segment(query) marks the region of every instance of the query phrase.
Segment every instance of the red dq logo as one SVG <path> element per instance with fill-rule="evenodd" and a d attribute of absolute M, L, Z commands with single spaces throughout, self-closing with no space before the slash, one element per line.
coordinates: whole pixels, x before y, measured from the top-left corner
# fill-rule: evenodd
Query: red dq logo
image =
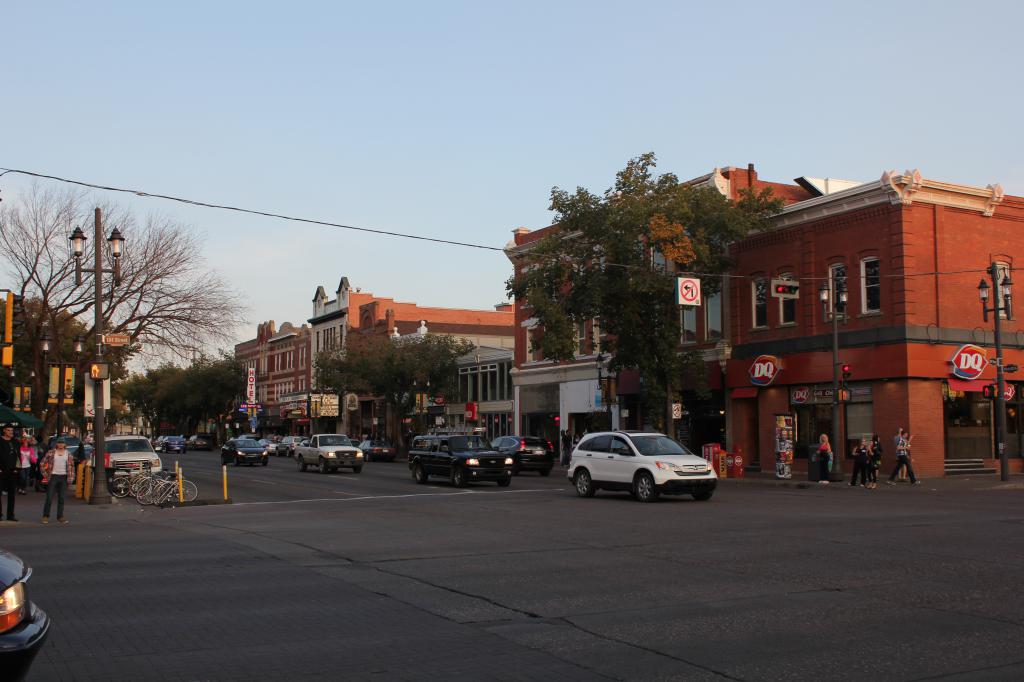
<path fill-rule="evenodd" d="M 778 357 L 766 355 L 762 355 L 757 358 L 751 366 L 749 370 L 749 376 L 752 384 L 759 386 L 765 386 L 771 384 L 781 367 L 781 363 Z"/>
<path fill-rule="evenodd" d="M 963 380 L 974 380 L 980 378 L 988 364 L 988 358 L 984 349 L 972 344 L 965 344 L 955 353 L 951 361 L 952 369 L 952 375 Z"/>
<path fill-rule="evenodd" d="M 799 388 L 793 389 L 792 396 L 792 402 L 795 404 L 805 404 L 809 398 L 810 391 L 808 387 L 801 387 Z"/>

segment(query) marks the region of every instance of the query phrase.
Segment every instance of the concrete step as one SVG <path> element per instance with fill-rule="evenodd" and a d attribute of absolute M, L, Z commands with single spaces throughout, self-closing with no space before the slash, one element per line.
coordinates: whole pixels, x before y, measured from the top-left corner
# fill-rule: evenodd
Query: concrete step
<path fill-rule="evenodd" d="M 977 467 L 979 468 L 964 469 L 946 469 L 944 473 L 948 476 L 977 474 L 975 475 L 993 475 L 997 473 L 997 469 L 995 468 Z"/>

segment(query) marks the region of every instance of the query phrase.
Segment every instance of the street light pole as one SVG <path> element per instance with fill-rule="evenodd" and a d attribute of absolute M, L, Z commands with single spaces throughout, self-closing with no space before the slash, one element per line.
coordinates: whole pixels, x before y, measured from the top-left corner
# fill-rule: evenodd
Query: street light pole
<path fill-rule="evenodd" d="M 998 457 L 1000 461 L 1000 477 L 1002 481 L 1008 481 L 1009 477 L 1008 459 L 1005 446 L 1006 432 L 1005 379 L 1001 333 L 1001 316 L 1004 312 L 1007 320 L 1012 320 L 1012 282 L 1008 274 L 1000 282 L 999 275 L 999 265 L 993 261 L 987 270 L 992 281 L 993 299 L 992 309 L 987 307 L 989 288 L 985 281 L 981 280 L 978 288 L 983 310 L 983 317 L 987 323 L 988 312 L 994 313 L 994 340 L 996 352 L 996 378 L 997 384 L 995 400 L 996 420 L 996 445 Z"/>

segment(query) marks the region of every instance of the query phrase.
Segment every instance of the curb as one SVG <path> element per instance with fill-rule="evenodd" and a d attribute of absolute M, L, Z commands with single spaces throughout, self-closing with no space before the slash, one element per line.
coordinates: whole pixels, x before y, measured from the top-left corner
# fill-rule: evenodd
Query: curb
<path fill-rule="evenodd" d="M 233 504 L 233 500 L 229 498 L 226 500 L 222 499 L 202 500 L 197 500 L 190 502 L 184 502 L 170 501 L 164 502 L 157 506 L 161 508 L 193 507 L 218 505 Z"/>

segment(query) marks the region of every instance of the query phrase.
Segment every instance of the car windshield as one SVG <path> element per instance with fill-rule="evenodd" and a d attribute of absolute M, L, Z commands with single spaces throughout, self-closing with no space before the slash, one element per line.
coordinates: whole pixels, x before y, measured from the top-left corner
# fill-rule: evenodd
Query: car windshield
<path fill-rule="evenodd" d="M 489 443 L 483 438 L 479 436 L 454 436 L 449 438 L 449 445 L 451 450 L 475 450 L 490 449 Z"/>
<path fill-rule="evenodd" d="M 237 441 L 236 442 L 236 448 L 256 448 L 261 447 L 257 441 L 249 439 L 242 439 Z"/>
<path fill-rule="evenodd" d="M 318 442 L 320 446 L 351 446 L 351 442 L 346 436 L 331 435 L 329 436 L 321 436 Z"/>
<path fill-rule="evenodd" d="M 657 436 L 632 436 L 631 439 L 636 448 L 642 455 L 649 456 L 690 455 L 694 454 L 676 441 L 663 435 Z"/>
<path fill-rule="evenodd" d="M 113 440 L 106 443 L 107 450 L 112 454 L 132 452 L 145 452 L 149 453 L 153 452 L 152 448 L 146 439 L 131 439 L 129 440 Z"/>
<path fill-rule="evenodd" d="M 545 446 L 546 442 L 542 439 L 537 437 L 524 437 L 520 439 L 522 443 L 528 446 Z"/>

